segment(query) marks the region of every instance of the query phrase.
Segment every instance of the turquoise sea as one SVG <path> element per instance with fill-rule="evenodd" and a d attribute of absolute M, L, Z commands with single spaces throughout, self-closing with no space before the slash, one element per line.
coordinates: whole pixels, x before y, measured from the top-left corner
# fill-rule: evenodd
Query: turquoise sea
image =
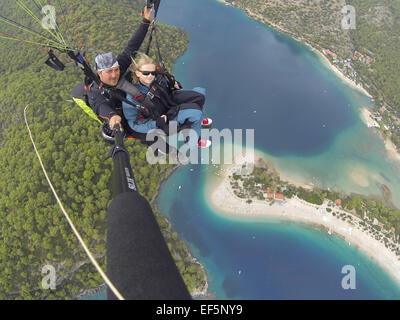
<path fill-rule="evenodd" d="M 400 163 L 387 159 L 383 143 L 372 129 L 368 129 L 361 119 L 360 106 L 373 107 L 368 97 L 344 83 L 306 46 L 247 17 L 242 11 L 213 0 L 170 0 L 160 5 L 159 22 L 176 26 L 188 32 L 190 39 L 187 51 L 179 58 L 174 67 L 174 74 L 186 89 L 199 86 L 207 88 L 206 114 L 214 120 L 214 128 L 255 129 L 255 147 L 286 176 L 317 185 L 366 195 L 381 194 L 383 183 L 391 189 L 393 203 L 400 207 Z M 210 284 L 210 290 L 217 299 L 400 299 L 400 287 L 380 266 L 346 242 L 321 230 L 301 224 L 248 218 L 227 218 L 208 206 L 207 198 L 217 180 L 210 165 L 189 165 L 179 169 L 162 185 L 157 201 L 158 207 L 171 222 L 174 230 L 187 242 L 194 255 L 204 264 Z M 341 287 L 342 269 L 346 265 L 353 265 L 356 271 L 356 290 L 345 290 Z M 95 298 L 104 299 L 104 294 Z"/>

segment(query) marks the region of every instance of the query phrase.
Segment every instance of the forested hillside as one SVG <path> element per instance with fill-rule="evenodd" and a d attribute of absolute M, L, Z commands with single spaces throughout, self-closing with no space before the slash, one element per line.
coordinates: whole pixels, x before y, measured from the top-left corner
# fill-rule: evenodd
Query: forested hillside
<path fill-rule="evenodd" d="M 106 226 L 106 209 L 111 200 L 110 186 L 111 182 L 112 160 L 104 160 L 109 147 L 100 138 L 101 127 L 73 103 L 66 101 L 73 86 L 83 80 L 83 73 L 70 61 L 61 55 L 67 69 L 60 73 L 44 65 L 47 56 L 46 50 L 30 44 L 0 38 L 0 108 L 1 112 L 0 133 L 0 245 L 0 299 L 71 299 L 86 289 L 97 287 L 103 282 L 83 251 L 62 214 L 46 182 L 28 136 L 22 114 L 23 108 L 28 105 L 28 121 L 47 170 L 66 209 L 80 233 L 105 270 Z M 122 50 L 142 19 L 139 14 L 146 1 L 121 1 L 91 0 L 76 1 L 59 1 L 65 11 L 58 7 L 58 19 L 64 17 L 66 36 L 83 42 L 91 65 L 97 53 L 110 50 L 117 54 Z M 174 168 L 170 165 L 148 165 L 145 158 L 146 148 L 138 142 L 127 142 L 132 164 L 139 190 L 151 202 L 160 182 Z M 179 268 L 190 291 L 202 289 L 205 283 L 205 275 L 200 266 L 192 261 L 185 243 L 180 240 L 160 213 L 156 212 L 157 219 Z M 188 35 L 177 28 L 159 24 L 161 50 L 168 66 L 184 51 L 188 42 Z M 35 21 L 19 9 L 14 0 L 3 0 L 0 4 L 1 15 L 9 17 L 25 25 L 35 27 Z M 48 264 L 57 268 L 57 290 L 41 289 L 42 267 Z M 27 39 L 30 35 L 0 21 L 0 30 Z M 34 10 L 33 2 L 25 1 Z M 155 57 L 154 48 L 151 53 Z"/>

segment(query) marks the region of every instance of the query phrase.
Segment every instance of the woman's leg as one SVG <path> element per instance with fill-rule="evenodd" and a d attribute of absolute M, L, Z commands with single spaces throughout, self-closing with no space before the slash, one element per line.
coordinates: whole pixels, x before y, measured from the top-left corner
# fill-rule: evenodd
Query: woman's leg
<path fill-rule="evenodd" d="M 195 147 L 197 147 L 198 141 L 201 136 L 201 129 L 203 117 L 203 114 L 201 110 L 193 109 L 186 109 L 184 110 L 180 110 L 175 120 L 178 122 L 178 125 L 182 125 L 186 120 L 190 121 L 192 123 L 191 128 L 194 132 L 193 133 L 193 137 L 195 137 L 195 139 L 189 139 L 189 144 L 190 148 Z"/>
<path fill-rule="evenodd" d="M 133 123 L 134 124 L 129 124 L 130 128 L 135 131 L 141 133 L 146 133 L 150 131 L 151 130 L 156 128 L 156 121 L 152 120 L 151 120 L 144 122 L 140 121 L 139 120 L 137 124 Z"/>
<path fill-rule="evenodd" d="M 173 94 L 173 98 L 177 105 L 179 105 L 181 110 L 190 109 L 197 109 L 202 110 L 205 102 L 205 89 L 203 88 L 197 87 L 199 88 L 195 88 L 192 90 L 179 90 L 174 92 Z"/>

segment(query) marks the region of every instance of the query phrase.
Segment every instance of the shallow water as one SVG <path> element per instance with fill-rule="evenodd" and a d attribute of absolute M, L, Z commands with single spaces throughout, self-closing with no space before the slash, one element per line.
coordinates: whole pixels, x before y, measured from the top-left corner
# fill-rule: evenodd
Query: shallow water
<path fill-rule="evenodd" d="M 357 192 L 365 195 L 381 193 L 382 183 L 391 189 L 394 203 L 400 207 L 400 164 L 387 159 L 383 143 L 374 131 L 366 127 L 360 116 L 360 106 L 372 107 L 370 99 L 344 83 L 307 47 L 249 18 L 241 11 L 212 0 L 170 0 L 161 4 L 159 16 L 160 22 L 177 26 L 190 34 L 189 48 L 174 66 L 174 74 L 186 89 L 198 86 L 207 88 L 206 114 L 214 120 L 214 128 L 255 128 L 255 147 L 282 172 L 296 179 L 348 192 Z M 205 266 L 210 283 L 210 290 L 216 294 L 217 299 L 400 299 L 400 288 L 385 271 L 363 254 L 336 236 L 330 236 L 324 231 L 301 224 L 226 217 L 207 206 L 207 197 L 216 181 L 212 166 L 200 165 L 189 165 L 178 170 L 162 185 L 157 202 L 160 209 L 169 219 L 181 238 L 185 240 L 194 254 Z M 344 290 L 340 284 L 345 275 L 340 272 L 345 265 L 355 266 L 357 276 L 356 290 Z"/>

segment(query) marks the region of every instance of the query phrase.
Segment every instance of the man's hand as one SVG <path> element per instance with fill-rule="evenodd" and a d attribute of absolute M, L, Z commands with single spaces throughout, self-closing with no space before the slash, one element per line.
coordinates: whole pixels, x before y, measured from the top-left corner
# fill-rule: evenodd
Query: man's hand
<path fill-rule="evenodd" d="M 151 21 L 152 8 L 147 8 L 147 6 L 145 6 L 144 9 L 143 13 L 143 17 L 148 20 Z"/>
<path fill-rule="evenodd" d="M 120 116 L 118 115 L 114 115 L 109 121 L 109 125 L 112 131 L 113 129 L 114 131 L 114 127 L 117 122 L 121 127 L 121 120 L 122 120 Z"/>

